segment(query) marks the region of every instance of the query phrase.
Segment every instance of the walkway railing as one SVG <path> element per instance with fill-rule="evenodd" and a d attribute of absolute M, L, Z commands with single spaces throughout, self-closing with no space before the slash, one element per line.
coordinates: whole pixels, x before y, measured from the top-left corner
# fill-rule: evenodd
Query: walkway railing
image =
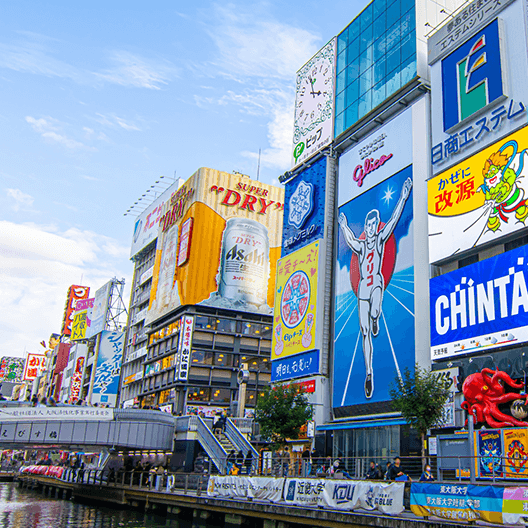
<path fill-rule="evenodd" d="M 246 460 L 248 460 L 249 453 L 251 453 L 251 471 L 254 475 L 258 473 L 259 461 L 259 454 L 234 424 L 232 420 L 228 418 L 226 421 L 225 434 L 228 439 L 235 447 L 237 451 L 242 451 Z M 245 463 L 247 467 L 249 464 Z"/>
<path fill-rule="evenodd" d="M 226 474 L 227 470 L 227 454 L 223 447 L 211 430 L 204 422 L 200 416 L 193 416 L 196 420 L 196 429 L 198 440 L 221 474 Z"/>

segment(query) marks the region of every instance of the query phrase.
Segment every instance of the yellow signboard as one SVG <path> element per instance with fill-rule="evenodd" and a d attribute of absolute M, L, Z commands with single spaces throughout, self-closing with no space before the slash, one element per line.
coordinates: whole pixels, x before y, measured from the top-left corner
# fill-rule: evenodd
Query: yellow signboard
<path fill-rule="evenodd" d="M 509 233 L 525 227 L 528 216 L 528 206 L 525 202 L 528 198 L 528 161 L 527 157 L 528 141 L 528 127 L 525 127 L 474 155 L 428 181 L 428 200 L 430 261 L 435 262 L 485 243 L 493 241 Z"/>
<path fill-rule="evenodd" d="M 86 310 L 79 312 L 75 312 L 72 324 L 71 330 L 71 334 L 70 338 L 72 341 L 85 339 L 87 326 L 87 311 Z"/>
<path fill-rule="evenodd" d="M 276 262 L 280 254 L 284 200 L 284 189 L 252 180 L 240 174 L 230 174 L 202 167 L 175 194 L 168 203 L 160 222 L 149 308 L 146 318 L 147 325 L 182 305 L 198 304 L 270 314 L 273 306 L 274 282 Z"/>
<path fill-rule="evenodd" d="M 315 242 L 278 261 L 275 289 L 274 324 L 271 359 L 273 360 L 312 350 L 315 348 L 315 339 L 319 242 Z"/>
<path fill-rule="evenodd" d="M 514 429 L 503 429 L 503 445 L 505 461 L 504 474 L 504 478 L 509 479 L 524 479 L 528 478 L 528 430 L 523 428 L 518 428 Z"/>

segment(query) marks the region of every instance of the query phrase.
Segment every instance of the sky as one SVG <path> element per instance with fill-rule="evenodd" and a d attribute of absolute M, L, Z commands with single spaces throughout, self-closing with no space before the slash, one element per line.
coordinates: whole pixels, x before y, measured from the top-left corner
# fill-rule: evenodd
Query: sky
<path fill-rule="evenodd" d="M 125 278 L 127 303 L 134 264 L 129 259 L 134 217 L 123 215 L 160 176 L 188 179 L 199 167 L 241 172 L 255 178 L 261 148 L 260 180 L 278 185 L 278 176 L 289 169 L 293 127 L 295 72 L 321 47 L 344 28 L 368 2 L 364 0 L 334 0 L 331 4 L 310 0 L 252 2 L 168 1 L 100 1 L 82 2 L 18 0 L 0 3 L 0 234 L 0 356 L 18 356 L 43 350 L 39 343 L 60 330 L 67 290 L 72 283 L 90 286 L 93 292 L 113 277 Z"/>

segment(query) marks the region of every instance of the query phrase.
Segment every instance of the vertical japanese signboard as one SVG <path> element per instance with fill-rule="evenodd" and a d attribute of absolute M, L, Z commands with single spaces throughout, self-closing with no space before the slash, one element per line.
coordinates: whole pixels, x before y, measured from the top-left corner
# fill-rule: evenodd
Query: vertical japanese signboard
<path fill-rule="evenodd" d="M 39 376 L 45 371 L 46 367 L 46 356 L 43 354 L 33 354 L 31 353 L 27 355 L 24 370 L 23 379 L 26 381 L 31 381 L 35 379 Z"/>
<path fill-rule="evenodd" d="M 177 378 L 178 381 L 186 381 L 188 378 L 192 342 L 192 338 L 194 323 L 194 318 L 191 316 L 184 316 L 182 319 L 182 323 L 180 328 L 178 357 Z"/>
<path fill-rule="evenodd" d="M 81 392 L 83 375 L 84 373 L 85 359 L 86 359 L 84 354 L 78 356 L 75 360 L 74 366 L 74 370 L 71 378 L 70 387 L 69 403 L 75 403 L 79 399 Z"/>
<path fill-rule="evenodd" d="M 92 403 L 101 403 L 115 406 L 117 397 L 124 342 L 125 332 L 103 331 L 101 335 L 92 398 Z"/>
<path fill-rule="evenodd" d="M 69 337 L 71 334 L 72 325 L 77 301 L 88 298 L 90 289 L 89 287 L 72 285 L 68 290 L 63 319 L 61 334 Z"/>
<path fill-rule="evenodd" d="M 86 339 L 87 335 L 87 332 L 91 325 L 92 310 L 94 303 L 94 298 L 90 299 L 85 299 L 77 301 L 74 315 L 72 325 L 70 339 L 73 341 Z"/>

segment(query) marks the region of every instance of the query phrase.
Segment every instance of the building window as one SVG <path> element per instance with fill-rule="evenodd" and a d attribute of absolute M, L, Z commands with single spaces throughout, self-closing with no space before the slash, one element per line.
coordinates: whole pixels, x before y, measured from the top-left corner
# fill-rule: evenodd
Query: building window
<path fill-rule="evenodd" d="M 210 330 L 216 330 L 217 326 L 217 319 L 214 317 L 197 316 L 195 319 L 195 327 L 198 328 Z"/>
<path fill-rule="evenodd" d="M 256 391 L 253 390 L 249 391 L 249 389 L 246 393 L 246 399 L 245 404 L 248 406 L 255 406 L 256 402 Z"/>
<path fill-rule="evenodd" d="M 232 354 L 222 353 L 215 353 L 214 358 L 214 365 L 217 366 L 228 367 L 232 367 L 233 363 L 233 356 Z"/>
<path fill-rule="evenodd" d="M 197 350 L 193 350 L 191 358 L 191 364 L 199 366 L 202 365 L 212 365 L 214 356 L 212 352 L 208 352 Z"/>
<path fill-rule="evenodd" d="M 374 0 L 353 22 L 338 35 L 335 123 L 335 137 L 339 135 L 414 78 L 417 74 L 416 63 L 415 3 L 409 0 Z"/>
<path fill-rule="evenodd" d="M 218 388 L 216 389 L 212 389 L 212 395 L 211 399 L 215 402 L 230 403 L 231 399 L 231 390 L 229 389 L 222 388 Z"/>
<path fill-rule="evenodd" d="M 188 389 L 187 401 L 199 401 L 203 402 L 210 401 L 211 389 L 207 387 L 192 387 Z"/>
<path fill-rule="evenodd" d="M 458 269 L 460 269 L 469 265 L 479 262 L 479 256 L 480 255 L 476 254 L 463 259 L 462 259 L 458 261 Z"/>
<path fill-rule="evenodd" d="M 232 320 L 224 319 L 218 319 L 216 320 L 217 330 L 218 332 L 233 333 L 235 333 L 236 329 L 236 322 Z"/>

